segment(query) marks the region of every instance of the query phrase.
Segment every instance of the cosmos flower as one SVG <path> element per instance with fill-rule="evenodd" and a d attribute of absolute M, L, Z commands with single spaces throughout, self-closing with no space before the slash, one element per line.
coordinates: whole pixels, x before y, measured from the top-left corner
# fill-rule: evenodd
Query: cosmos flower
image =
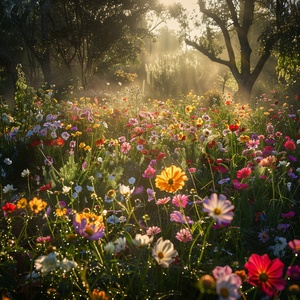
<path fill-rule="evenodd" d="M 185 208 L 188 203 L 188 196 L 180 194 L 173 196 L 172 202 L 175 206 Z"/>
<path fill-rule="evenodd" d="M 142 177 L 147 178 L 153 178 L 155 176 L 156 172 L 156 171 L 153 167 L 149 165 L 142 175 Z"/>
<path fill-rule="evenodd" d="M 180 211 L 172 211 L 174 212 L 170 214 L 170 220 L 178 223 L 188 224 L 192 224 L 195 222 L 191 220 L 189 216 L 187 216 L 183 215 Z"/>
<path fill-rule="evenodd" d="M 239 276 L 233 273 L 234 274 L 231 274 L 219 277 L 216 281 L 216 292 L 219 297 L 219 300 L 227 300 L 227 299 L 231 300 L 236 299 L 240 299 L 241 293 L 240 295 L 239 288 L 242 282 Z"/>
<path fill-rule="evenodd" d="M 152 256 L 157 262 L 160 265 L 164 268 L 168 268 L 170 264 L 174 262 L 175 258 L 178 256 L 178 252 L 174 249 L 174 245 L 169 240 L 165 240 L 164 241 L 162 237 L 157 240 L 157 241 L 152 250 Z"/>
<path fill-rule="evenodd" d="M 293 252 L 296 253 L 300 252 L 300 240 L 296 239 L 290 241 L 289 240 L 288 245 Z"/>
<path fill-rule="evenodd" d="M 5 205 L 2 206 L 2 210 L 6 213 L 12 213 L 17 207 L 15 204 L 6 202 Z"/>
<path fill-rule="evenodd" d="M 138 247 L 142 247 L 147 245 L 151 243 L 152 243 L 154 237 L 153 236 L 149 237 L 148 235 L 136 234 L 135 238 L 133 239 L 132 240 L 133 244 Z"/>
<path fill-rule="evenodd" d="M 157 175 L 155 181 L 156 187 L 160 189 L 162 191 L 164 191 L 172 193 L 176 192 L 178 190 L 182 189 L 185 183 L 188 179 L 185 173 L 180 168 L 173 165 L 170 167 L 166 168 L 162 171 L 160 175 Z"/>
<path fill-rule="evenodd" d="M 105 231 L 104 233 L 105 228 L 102 216 L 98 216 L 92 213 L 76 213 L 73 220 L 73 225 L 75 229 L 75 232 L 82 236 L 83 236 L 90 240 L 98 240 L 105 236 Z"/>
<path fill-rule="evenodd" d="M 177 231 L 176 238 L 176 239 L 180 241 L 181 242 L 188 243 L 186 242 L 192 241 L 192 236 L 190 231 L 187 227 L 187 229 L 183 228 L 185 229 L 181 229 L 178 233 Z"/>
<path fill-rule="evenodd" d="M 296 280 L 299 281 L 300 279 L 300 267 L 299 265 L 295 265 L 293 266 L 289 266 L 286 273 L 288 277 L 289 276 L 292 280 Z"/>
<path fill-rule="evenodd" d="M 258 286 L 261 291 L 267 294 L 271 299 L 275 295 L 277 291 L 280 291 L 284 289 L 286 282 L 282 277 L 284 265 L 279 258 L 272 260 L 271 261 L 267 254 L 261 256 L 257 254 L 252 254 L 245 265 L 245 267 L 248 271 L 248 282 L 254 286 Z"/>
<path fill-rule="evenodd" d="M 157 234 L 161 232 L 161 229 L 160 228 L 156 226 L 151 226 L 153 227 L 149 227 L 146 232 L 147 235 L 152 236 Z"/>
<path fill-rule="evenodd" d="M 218 224 L 225 223 L 230 223 L 232 220 L 234 215 L 232 211 L 234 207 L 229 200 L 227 200 L 225 196 L 221 194 L 219 196 L 215 193 L 213 193 L 210 198 L 205 198 L 203 202 L 203 211 L 208 213 L 210 217 L 211 217 L 216 220 Z"/>

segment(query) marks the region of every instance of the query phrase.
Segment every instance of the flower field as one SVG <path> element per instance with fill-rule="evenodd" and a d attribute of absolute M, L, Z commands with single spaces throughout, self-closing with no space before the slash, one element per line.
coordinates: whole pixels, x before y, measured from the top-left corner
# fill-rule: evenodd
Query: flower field
<path fill-rule="evenodd" d="M 299 103 L 297 98 L 277 98 L 274 92 L 245 104 L 238 103 L 228 95 L 208 99 L 191 93 L 181 98 L 161 100 L 143 98 L 136 88 L 98 97 L 57 100 L 50 90 L 41 89 L 36 92 L 19 81 L 15 105 L 12 109 L 1 103 L 0 138 L 1 203 L 0 222 L 0 289 L 3 299 L 300 299 L 300 259 L 300 199 L 299 195 L 300 155 Z"/>

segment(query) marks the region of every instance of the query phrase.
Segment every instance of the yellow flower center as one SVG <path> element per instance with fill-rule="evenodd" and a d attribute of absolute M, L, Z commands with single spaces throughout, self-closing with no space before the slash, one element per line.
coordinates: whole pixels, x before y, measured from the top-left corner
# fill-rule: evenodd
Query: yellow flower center
<path fill-rule="evenodd" d="M 269 277 L 266 273 L 261 273 L 259 276 L 260 281 L 263 282 L 267 282 Z"/>
<path fill-rule="evenodd" d="M 214 211 L 215 216 L 216 215 L 220 215 L 222 212 L 220 208 L 215 208 Z"/>
<path fill-rule="evenodd" d="M 224 298 L 228 298 L 229 296 L 229 290 L 226 288 L 224 287 L 220 289 L 220 296 Z"/>
<path fill-rule="evenodd" d="M 164 256 L 165 255 L 161 252 L 160 253 L 159 251 L 158 256 L 161 260 Z"/>

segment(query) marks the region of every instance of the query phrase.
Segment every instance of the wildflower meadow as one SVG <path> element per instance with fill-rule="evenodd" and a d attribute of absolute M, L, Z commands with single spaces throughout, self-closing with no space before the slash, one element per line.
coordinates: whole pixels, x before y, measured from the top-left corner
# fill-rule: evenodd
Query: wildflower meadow
<path fill-rule="evenodd" d="M 177 99 L 146 99 L 138 88 L 130 88 L 97 96 L 62 99 L 56 99 L 54 91 L 42 87 L 37 90 L 28 87 L 23 77 L 18 79 L 14 108 L 1 103 L 0 134 L 1 209 L 0 215 L 0 290 L 3 299 L 266 299 L 300 299 L 300 259 L 300 199 L 299 195 L 300 157 L 299 100 L 293 96 L 278 97 L 275 90 L 247 103 L 240 103 L 227 94 L 208 98 L 191 92 Z"/>

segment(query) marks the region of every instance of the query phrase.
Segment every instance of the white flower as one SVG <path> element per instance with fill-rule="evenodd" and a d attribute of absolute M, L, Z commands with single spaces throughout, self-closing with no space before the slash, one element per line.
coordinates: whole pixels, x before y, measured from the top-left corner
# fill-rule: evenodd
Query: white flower
<path fill-rule="evenodd" d="M 69 193 L 69 192 L 71 189 L 71 187 L 65 186 L 63 186 L 62 189 L 62 193 L 65 194 Z"/>
<path fill-rule="evenodd" d="M 4 161 L 5 164 L 10 165 L 12 164 L 12 162 L 9 158 L 5 158 Z"/>
<path fill-rule="evenodd" d="M 7 193 L 15 190 L 13 186 L 14 185 L 6 184 L 8 185 L 4 186 L 3 191 L 3 193 Z"/>
<path fill-rule="evenodd" d="M 113 242 L 110 242 L 108 243 L 103 247 L 105 252 L 111 254 L 115 252 L 115 246 Z"/>
<path fill-rule="evenodd" d="M 149 236 L 147 235 L 136 234 L 135 238 L 132 241 L 135 246 L 140 247 L 145 246 L 151 243 L 152 242 L 154 237 L 153 236 L 149 238 Z"/>
<path fill-rule="evenodd" d="M 24 169 L 21 174 L 22 177 L 26 177 L 29 176 L 30 172 L 29 169 Z"/>
<path fill-rule="evenodd" d="M 178 255 L 178 253 L 174 248 L 173 243 L 168 240 L 164 241 L 162 237 L 158 239 L 152 250 L 152 256 L 157 262 L 160 265 L 164 268 L 168 268 L 169 266 L 175 259 Z"/>
<path fill-rule="evenodd" d="M 124 250 L 126 246 L 126 238 L 124 237 L 119 237 L 114 243 L 115 248 L 115 252 L 118 253 Z"/>
<path fill-rule="evenodd" d="M 129 186 L 127 186 L 120 184 L 119 186 L 119 190 L 120 194 L 126 197 L 126 196 L 130 196 L 133 192 L 134 190 L 134 186 L 131 190 Z"/>
<path fill-rule="evenodd" d="M 216 291 L 219 296 L 218 300 L 226 300 L 230 299 L 231 300 L 236 299 L 240 299 L 241 293 L 240 295 L 239 289 L 241 282 L 240 278 L 235 274 L 228 274 L 230 275 L 222 276 L 216 280 Z"/>
<path fill-rule="evenodd" d="M 66 258 L 64 258 L 60 263 L 60 267 L 63 271 L 67 272 L 77 267 L 79 265 L 74 261 L 70 261 Z"/>
<path fill-rule="evenodd" d="M 121 223 L 125 223 L 127 220 L 125 216 L 121 216 L 120 215 L 119 220 Z"/>
<path fill-rule="evenodd" d="M 47 273 L 53 271 L 59 266 L 59 262 L 57 259 L 58 253 L 54 252 L 52 252 L 46 256 L 41 256 L 35 260 L 35 268 L 37 271 L 41 271 L 43 273 Z"/>

